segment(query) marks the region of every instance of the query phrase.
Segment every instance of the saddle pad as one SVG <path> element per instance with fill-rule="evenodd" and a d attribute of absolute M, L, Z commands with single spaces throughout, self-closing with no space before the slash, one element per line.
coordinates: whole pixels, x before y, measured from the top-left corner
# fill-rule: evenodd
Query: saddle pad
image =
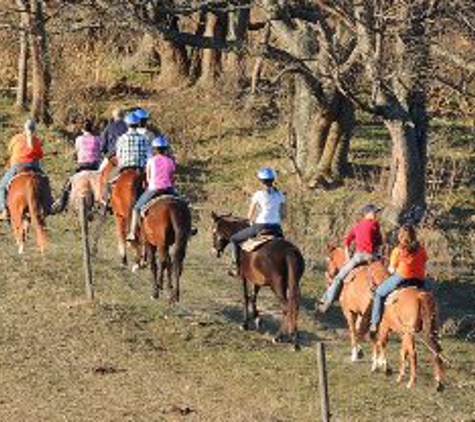
<path fill-rule="evenodd" d="M 156 197 L 151 200 L 142 208 L 141 212 L 141 216 L 144 217 L 150 208 L 156 204 L 158 202 L 164 200 L 170 200 L 181 201 L 183 200 L 178 197 L 173 195 L 167 194 L 163 195 L 161 195 Z"/>
<path fill-rule="evenodd" d="M 241 249 L 247 252 L 252 252 L 264 245 L 270 241 L 276 238 L 276 236 L 272 235 L 259 235 L 258 237 L 249 239 L 244 242 L 240 245 Z"/>
<path fill-rule="evenodd" d="M 403 291 L 409 289 L 416 290 L 420 290 L 416 287 L 418 286 L 408 286 L 406 287 L 398 288 L 389 295 L 386 300 L 385 303 L 386 306 L 390 305 L 396 302 L 397 302 L 399 294 Z"/>

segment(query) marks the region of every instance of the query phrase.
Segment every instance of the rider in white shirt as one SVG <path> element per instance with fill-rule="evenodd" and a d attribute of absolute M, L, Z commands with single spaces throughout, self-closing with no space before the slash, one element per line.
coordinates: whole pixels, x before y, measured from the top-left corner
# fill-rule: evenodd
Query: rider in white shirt
<path fill-rule="evenodd" d="M 281 225 L 282 221 L 285 216 L 285 197 L 283 193 L 274 186 L 276 175 L 275 171 L 271 168 L 262 168 L 258 173 L 257 177 L 263 184 L 265 188 L 256 192 L 252 197 L 248 216 L 250 227 L 242 230 L 237 233 L 230 238 L 230 243 L 233 265 L 229 273 L 234 276 L 238 275 L 240 244 L 249 238 L 256 237 L 259 233 L 263 231 L 274 234 L 277 236 L 283 236 Z"/>

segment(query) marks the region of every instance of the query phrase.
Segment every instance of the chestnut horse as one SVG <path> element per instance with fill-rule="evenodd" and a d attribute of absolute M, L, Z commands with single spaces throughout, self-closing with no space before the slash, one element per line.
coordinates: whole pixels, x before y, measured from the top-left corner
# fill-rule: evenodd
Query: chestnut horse
<path fill-rule="evenodd" d="M 160 290 L 163 290 L 163 282 L 165 271 L 167 272 L 167 286 L 170 293 L 170 303 L 178 302 L 180 298 L 180 282 L 188 241 L 191 235 L 191 223 L 192 219 L 190 210 L 186 202 L 177 198 L 166 196 L 153 203 L 146 212 L 141 224 L 141 236 L 146 249 L 152 272 L 152 299 L 158 299 Z M 156 257 L 158 252 L 158 266 Z"/>
<path fill-rule="evenodd" d="M 121 171 L 116 179 L 113 183 L 111 190 L 110 201 L 111 206 L 116 223 L 116 230 L 119 254 L 121 259 L 121 265 L 127 266 L 127 244 L 126 237 L 129 229 L 133 207 L 143 187 L 145 178 L 144 174 L 140 169 L 134 168 L 126 168 Z M 111 173 L 116 166 L 116 159 L 111 159 L 101 172 L 101 192 L 105 191 Z M 137 270 L 139 265 L 141 256 L 141 249 L 138 241 L 131 244 L 135 252 L 135 258 L 136 262 L 132 270 Z"/>
<path fill-rule="evenodd" d="M 18 245 L 19 253 L 23 253 L 30 223 L 31 221 L 36 233 L 36 239 L 37 245 L 41 253 L 45 251 L 47 244 L 47 240 L 45 224 L 45 220 L 47 212 L 51 207 L 52 201 L 49 185 L 45 176 L 34 172 L 25 171 L 17 175 L 10 184 L 7 200 L 7 205 L 9 210 L 14 236 Z"/>
<path fill-rule="evenodd" d="M 243 329 L 250 329 L 249 304 L 251 305 L 255 327 L 259 329 L 260 321 L 256 304 L 259 290 L 264 286 L 269 286 L 278 298 L 282 307 L 283 316 L 279 333 L 275 339 L 276 342 L 284 341 L 286 335 L 297 350 L 299 347 L 297 325 L 300 297 L 300 281 L 305 269 L 305 261 L 299 249 L 287 240 L 280 238 L 275 238 L 252 252 L 240 251 L 239 271 L 242 280 L 244 301 L 244 318 Z M 222 216 L 212 213 L 214 225 L 213 230 L 213 245 L 216 253 L 219 258 L 229 242 L 231 236 L 249 225 L 247 220 L 226 216 Z M 253 294 L 249 297 L 248 288 L 248 281 L 253 285 Z"/>
<path fill-rule="evenodd" d="M 411 287 L 396 292 L 385 308 L 382 320 L 379 327 L 377 340 L 374 345 L 372 371 L 376 371 L 380 368 L 389 373 L 386 355 L 386 347 L 390 331 L 398 333 L 401 338 L 400 365 L 398 382 L 402 381 L 405 373 L 406 357 L 409 361 L 410 373 L 407 387 L 411 388 L 415 385 L 417 358 L 417 351 L 415 345 L 415 334 L 422 332 L 424 338 L 424 342 L 432 357 L 434 368 L 434 375 L 438 392 L 443 389 L 443 380 L 445 373 L 444 365 L 440 354 L 442 350 L 438 340 L 437 306 L 433 295 L 428 292 Z"/>
<path fill-rule="evenodd" d="M 363 352 L 360 344 L 369 330 L 372 303 L 373 291 L 377 286 L 387 279 L 389 275 L 388 271 L 381 261 L 377 261 L 367 265 L 361 266 L 348 276 L 354 279 L 350 282 L 345 282 L 341 291 L 339 299 L 342 311 L 347 322 L 352 349 L 351 356 L 351 361 L 354 362 L 362 358 Z M 343 248 L 337 247 L 329 247 L 330 254 L 327 260 L 327 269 L 325 275 L 327 287 L 331 283 L 333 279 L 344 264 L 346 260 L 346 256 Z"/>

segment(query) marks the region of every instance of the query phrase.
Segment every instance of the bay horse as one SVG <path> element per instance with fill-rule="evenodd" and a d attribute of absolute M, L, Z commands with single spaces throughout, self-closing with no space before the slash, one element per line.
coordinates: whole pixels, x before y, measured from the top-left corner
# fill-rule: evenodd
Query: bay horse
<path fill-rule="evenodd" d="M 137 168 L 127 168 L 120 171 L 118 176 L 112 185 L 110 199 L 110 203 L 115 220 L 119 254 L 122 266 L 127 266 L 127 244 L 126 237 L 130 224 L 133 207 L 143 187 L 145 179 L 144 172 Z M 116 159 L 111 159 L 101 171 L 101 194 L 103 195 L 109 181 L 110 175 L 117 165 Z M 131 245 L 135 252 L 135 264 L 132 271 L 138 269 L 141 257 L 141 250 L 139 242 L 132 242 Z"/>
<path fill-rule="evenodd" d="M 351 355 L 351 361 L 355 362 L 363 357 L 363 352 L 361 347 L 361 343 L 369 330 L 373 294 L 373 290 L 389 277 L 389 273 L 387 269 L 381 261 L 376 261 L 368 265 L 363 265 L 355 269 L 349 276 L 354 278 L 351 282 L 344 282 L 339 298 L 340 305 L 348 326 L 350 340 L 352 348 Z M 325 273 L 327 288 L 346 261 L 346 255 L 344 249 L 340 247 L 328 246 L 329 254 L 327 261 L 327 269 Z"/>
<path fill-rule="evenodd" d="M 183 270 L 183 265 L 192 228 L 192 217 L 188 204 L 183 200 L 169 196 L 165 196 L 155 201 L 146 212 L 141 224 L 141 237 L 147 253 L 147 257 L 150 262 L 152 274 L 152 299 L 158 299 L 160 290 L 163 290 L 163 283 L 165 272 L 167 273 L 167 286 L 170 293 L 170 303 L 179 302 L 180 298 L 180 280 Z M 158 266 L 157 263 L 157 252 L 158 254 Z"/>
<path fill-rule="evenodd" d="M 378 331 L 377 339 L 374 344 L 373 351 L 372 371 L 374 372 L 381 368 L 386 372 L 390 372 L 386 356 L 386 349 L 389 333 L 393 331 L 399 335 L 401 339 L 400 364 L 398 382 L 402 381 L 405 374 L 406 361 L 408 357 L 410 372 L 407 388 L 411 388 L 415 385 L 417 360 L 417 351 L 415 345 L 415 334 L 422 333 L 425 344 L 431 355 L 434 367 L 434 375 L 437 390 L 440 391 L 444 388 L 443 381 L 446 371 L 440 354 L 442 350 L 438 338 L 438 326 L 437 317 L 438 311 L 436 301 L 431 293 L 413 287 L 409 287 L 395 292 L 393 298 L 389 295 Z"/>
<path fill-rule="evenodd" d="M 47 245 L 46 225 L 45 223 L 46 215 L 52 204 L 51 192 L 47 181 L 46 176 L 32 171 L 24 171 L 15 176 L 10 185 L 7 198 L 7 205 L 9 210 L 14 236 L 18 246 L 18 252 L 23 255 L 29 227 L 31 222 L 35 230 L 37 245 L 41 253 L 45 252 Z"/>
<path fill-rule="evenodd" d="M 245 331 L 250 329 L 249 304 L 251 307 L 255 328 L 259 328 L 260 320 L 257 308 L 257 297 L 260 289 L 264 286 L 270 287 L 279 300 L 283 315 L 279 331 L 274 341 L 278 342 L 285 341 L 286 335 L 295 348 L 299 349 L 297 326 L 300 297 L 300 281 L 305 269 L 305 261 L 299 249 L 288 241 L 282 238 L 274 238 L 253 252 L 240 251 L 239 273 L 242 281 L 244 304 L 244 321 L 242 327 Z M 249 225 L 249 221 L 231 216 L 221 216 L 212 212 L 213 224 L 213 248 L 218 258 L 221 256 L 229 242 L 231 236 Z M 254 293 L 250 296 L 248 292 L 248 283 L 252 284 Z"/>

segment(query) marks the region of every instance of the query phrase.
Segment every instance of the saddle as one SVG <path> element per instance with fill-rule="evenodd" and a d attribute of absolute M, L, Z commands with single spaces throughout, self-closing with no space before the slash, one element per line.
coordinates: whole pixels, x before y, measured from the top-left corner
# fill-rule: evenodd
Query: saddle
<path fill-rule="evenodd" d="M 280 237 L 268 231 L 262 231 L 257 237 L 251 238 L 243 242 L 240 246 L 241 249 L 246 252 L 252 252 L 256 250 L 273 240 Z"/>
<path fill-rule="evenodd" d="M 170 200 L 175 201 L 186 202 L 181 198 L 177 196 L 169 194 L 163 194 L 155 197 L 150 200 L 141 210 L 141 218 L 145 217 L 150 208 L 151 208 L 157 203 L 164 200 Z"/>
<path fill-rule="evenodd" d="M 385 301 L 385 305 L 393 304 L 397 302 L 401 292 L 408 289 L 419 291 L 425 291 L 425 283 L 420 280 L 410 279 L 404 281 L 396 290 L 389 294 Z"/>

